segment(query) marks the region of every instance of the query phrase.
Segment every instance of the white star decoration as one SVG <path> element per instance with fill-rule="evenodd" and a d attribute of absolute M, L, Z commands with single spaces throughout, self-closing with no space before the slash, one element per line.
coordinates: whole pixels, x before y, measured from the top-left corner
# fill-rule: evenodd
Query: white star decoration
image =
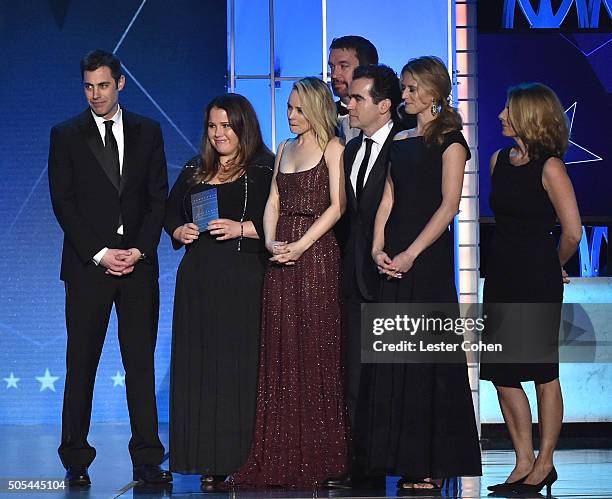
<path fill-rule="evenodd" d="M 8 378 L 4 378 L 4 380 L 7 384 L 6 389 L 13 387 L 14 388 L 18 388 L 17 383 L 20 379 L 21 378 L 16 378 L 13 373 L 14 372 L 11 372 L 9 377 Z"/>
<path fill-rule="evenodd" d="M 125 386 L 124 382 L 125 380 L 125 375 L 121 375 L 119 371 L 117 371 L 115 376 L 114 376 L 110 378 L 114 381 L 113 387 L 120 386 Z"/>
<path fill-rule="evenodd" d="M 571 164 L 601 161 L 604 159 L 583 147 L 570 139 L 569 142 L 570 146 L 567 151 L 566 156 L 566 164 Z M 573 125 L 577 107 L 577 102 L 574 102 L 565 112 L 569 120 L 569 136 L 571 137 Z M 567 156 L 567 153 L 570 153 L 571 158 Z M 575 149 L 572 151 L 573 148 L 577 148 L 581 151 Z"/>
<path fill-rule="evenodd" d="M 51 390 L 51 391 L 55 392 L 55 388 L 54 383 L 60 378 L 56 376 L 51 376 L 48 368 L 47 368 L 44 376 L 36 377 L 36 378 L 41 384 L 40 390 L 41 392 L 47 389 Z"/>

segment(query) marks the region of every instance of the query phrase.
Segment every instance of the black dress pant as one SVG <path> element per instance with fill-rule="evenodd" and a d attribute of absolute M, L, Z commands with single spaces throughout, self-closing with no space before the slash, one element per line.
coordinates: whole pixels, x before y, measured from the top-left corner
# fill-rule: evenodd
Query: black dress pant
<path fill-rule="evenodd" d="M 360 390 L 362 365 L 361 362 L 361 297 L 354 294 L 351 296 L 345 296 L 343 305 L 344 311 L 345 337 L 345 399 L 351 428 L 355 428 L 355 419 Z"/>
<path fill-rule="evenodd" d="M 368 413 L 367 409 L 368 391 L 370 386 L 373 364 L 361 364 L 361 308 L 362 304 L 371 302 L 362 297 L 357 286 L 352 287 L 344 286 L 343 311 L 345 334 L 345 398 L 350 426 L 350 474 L 357 480 L 371 474 L 366 473 L 364 443 L 367 438 L 366 431 L 368 422 L 364 420 Z"/>
<path fill-rule="evenodd" d="M 158 464 L 163 460 L 164 449 L 159 439 L 155 391 L 154 368 L 154 354 L 157 332 L 159 309 L 159 289 L 157 275 L 153 266 L 144 261 L 136 265 L 133 273 L 120 277 L 105 275 L 103 267 L 87 266 L 81 274 L 65 283 L 66 297 L 66 321 L 67 331 L 66 378 L 63 403 L 61 444 L 58 451 L 63 464 L 66 468 L 80 465 L 89 466 L 95 457 L 95 449 L 86 441 L 89 430 L 95 377 L 113 304 L 116 308 L 121 355 L 124 368 L 128 408 L 132 435 L 129 445 L 130 455 L 134 466 L 146 464 Z"/>

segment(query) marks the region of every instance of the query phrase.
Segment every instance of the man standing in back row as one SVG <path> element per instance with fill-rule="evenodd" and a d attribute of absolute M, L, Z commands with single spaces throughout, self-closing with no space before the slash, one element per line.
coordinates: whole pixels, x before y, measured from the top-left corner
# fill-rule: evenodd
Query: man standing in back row
<path fill-rule="evenodd" d="M 333 93 L 340 99 L 336 102 L 338 122 L 338 135 L 347 143 L 353 138 L 359 135 L 361 130 L 355 127 L 351 128 L 348 117 L 349 87 L 353 79 L 353 72 L 360 65 L 378 64 L 378 53 L 376 48 L 370 41 L 363 37 L 354 35 L 348 35 L 333 39 L 330 46 L 329 59 L 329 68 Z"/>
<path fill-rule="evenodd" d="M 86 55 L 80 66 L 84 92 L 89 106 L 85 111 L 51 130 L 48 170 L 51 200 L 56 217 L 64 233 L 60 278 L 65 282 L 67 339 L 66 372 L 62 419 L 62 438 L 58 452 L 67 472 L 66 476 L 69 486 L 90 486 L 88 467 L 95 458 L 96 450 L 87 442 L 95 377 L 113 304 L 116 309 L 132 436 L 129 445 L 134 479 L 150 483 L 165 483 L 172 480 L 171 474 L 159 468 L 165 452 L 158 435 L 154 371 L 154 353 L 157 333 L 159 305 L 158 268 L 156 252 L 160 237 L 167 189 L 167 175 L 163 141 L 159 123 L 124 110 L 119 106 L 118 97 L 125 84 L 119 60 L 111 53 L 98 50 Z"/>

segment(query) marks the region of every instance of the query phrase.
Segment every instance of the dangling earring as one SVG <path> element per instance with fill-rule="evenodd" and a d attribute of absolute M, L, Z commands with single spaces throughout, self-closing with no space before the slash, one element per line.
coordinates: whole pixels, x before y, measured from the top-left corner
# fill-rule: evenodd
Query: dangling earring
<path fill-rule="evenodd" d="M 433 98 L 432 97 L 431 113 L 434 117 L 438 115 L 441 111 L 442 107 L 440 103 L 437 103 L 435 99 Z"/>

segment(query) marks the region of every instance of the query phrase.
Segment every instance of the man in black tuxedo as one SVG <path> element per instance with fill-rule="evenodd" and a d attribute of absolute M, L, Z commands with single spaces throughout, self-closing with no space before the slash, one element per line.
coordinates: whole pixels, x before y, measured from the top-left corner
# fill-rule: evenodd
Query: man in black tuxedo
<path fill-rule="evenodd" d="M 159 242 L 167 190 L 167 173 L 162 134 L 158 123 L 119 108 L 118 97 L 125 84 L 119 60 L 111 53 L 98 50 L 88 54 L 81 62 L 81 74 L 89 109 L 51 129 L 48 169 L 51 199 L 55 215 L 64 233 L 60 278 L 65 282 L 67 339 L 66 372 L 62 419 L 62 439 L 58 452 L 67 472 L 66 477 L 70 486 L 88 486 L 90 482 L 87 469 L 95 457 L 95 449 L 87 442 L 95 377 L 113 303 L 116 309 L 132 436 L 129 443 L 134 479 L 152 483 L 165 483 L 172 480 L 171 474 L 159 468 L 165 452 L 158 435 L 154 372 L 154 357 L 159 311 L 158 267 L 156 251 Z"/>
<path fill-rule="evenodd" d="M 340 99 L 336 102 L 338 122 L 338 135 L 346 142 L 360 134 L 359 128 L 350 128 L 348 116 L 349 87 L 353 79 L 353 72 L 360 65 L 378 64 L 378 53 L 376 48 L 370 41 L 363 37 L 355 35 L 348 35 L 332 39 L 328 61 L 330 72 L 332 91 Z"/>
<path fill-rule="evenodd" d="M 375 216 L 382 196 L 388 168 L 388 156 L 393 137 L 402 128 L 394 122 L 398 119 L 396 110 L 401 100 L 401 92 L 398 78 L 394 71 L 387 66 L 378 64 L 356 67 L 350 87 L 348 108 L 351 127 L 359 129 L 361 133 L 347 143 L 344 153 L 345 185 L 347 204 L 345 215 L 348 226 L 348 238 L 344 246 L 342 266 L 343 292 L 343 314 L 345 333 L 345 395 L 352 432 L 352 474 L 337 480 L 328 480 L 327 487 L 348 488 L 363 478 L 361 469 L 359 403 L 363 403 L 363 387 L 367 386 L 368 368 L 361 365 L 361 304 L 374 301 L 379 278 L 371 254 Z"/>

